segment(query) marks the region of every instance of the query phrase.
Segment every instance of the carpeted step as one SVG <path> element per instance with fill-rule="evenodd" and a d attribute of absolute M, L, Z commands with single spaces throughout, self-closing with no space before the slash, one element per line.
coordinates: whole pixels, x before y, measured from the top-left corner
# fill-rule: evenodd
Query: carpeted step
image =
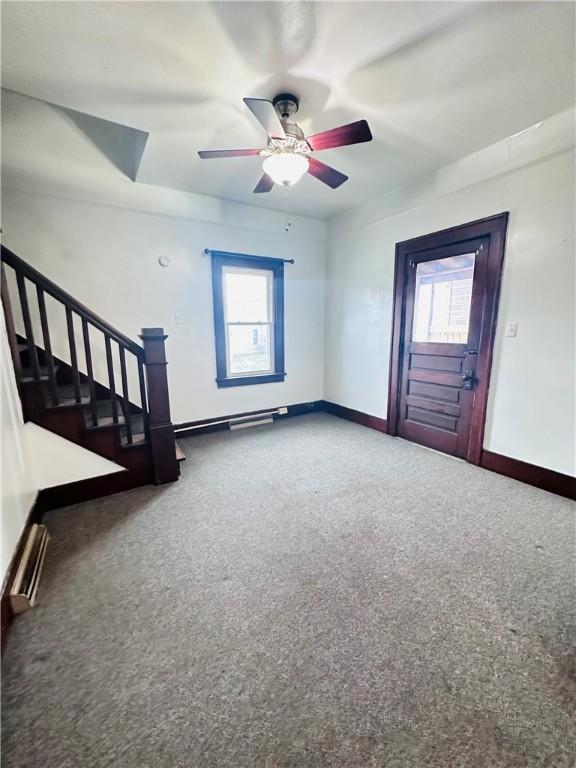
<path fill-rule="evenodd" d="M 22 367 L 20 380 L 24 383 L 32 381 L 37 381 L 33 367 L 29 366 L 24 366 L 26 367 Z M 39 365 L 40 379 L 41 382 L 49 381 L 49 371 L 48 367 L 43 365 Z"/>

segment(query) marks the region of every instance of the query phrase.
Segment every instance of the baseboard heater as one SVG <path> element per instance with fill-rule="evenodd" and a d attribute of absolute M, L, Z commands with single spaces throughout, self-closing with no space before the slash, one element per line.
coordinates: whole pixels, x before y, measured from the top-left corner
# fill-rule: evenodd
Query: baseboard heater
<path fill-rule="evenodd" d="M 258 414 L 258 415 L 242 417 L 229 420 L 229 427 L 231 431 L 260 425 L 269 423 L 273 423 L 273 415 L 279 411 L 276 411 L 269 414 Z"/>
<path fill-rule="evenodd" d="M 205 422 L 192 426 L 182 427 L 187 432 L 197 429 L 198 430 L 220 425 L 228 425 L 230 430 L 241 429 L 273 422 L 276 415 L 284 416 L 288 414 L 288 407 L 279 407 L 279 408 L 264 412 L 249 414 L 239 417 L 233 417 L 218 419 L 209 422 Z M 176 435 L 179 433 L 177 429 Z"/>
<path fill-rule="evenodd" d="M 43 525 L 33 524 L 30 529 L 10 592 L 10 604 L 14 615 L 30 609 L 34 605 L 37 593 L 49 538 L 47 528 Z"/>

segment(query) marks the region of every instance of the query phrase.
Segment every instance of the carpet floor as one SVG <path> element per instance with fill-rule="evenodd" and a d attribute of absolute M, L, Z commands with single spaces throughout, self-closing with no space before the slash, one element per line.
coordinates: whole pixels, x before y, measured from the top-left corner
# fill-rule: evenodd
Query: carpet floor
<path fill-rule="evenodd" d="M 187 455 L 180 482 L 164 488 L 145 488 L 49 513 L 46 522 L 52 534 L 38 607 L 16 620 L 9 636 L 3 675 L 3 767 L 13 768 L 573 768 L 576 747 L 575 704 L 575 508 L 570 501 L 325 414 L 313 414 L 235 433 L 219 433 L 182 441 Z"/>

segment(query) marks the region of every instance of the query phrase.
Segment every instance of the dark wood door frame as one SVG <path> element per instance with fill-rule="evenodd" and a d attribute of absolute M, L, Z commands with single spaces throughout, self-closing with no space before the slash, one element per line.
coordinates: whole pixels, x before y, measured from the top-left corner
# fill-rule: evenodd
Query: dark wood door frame
<path fill-rule="evenodd" d="M 395 254 L 394 296 L 389 384 L 388 415 L 388 434 L 397 435 L 402 368 L 402 341 L 404 334 L 404 305 L 406 297 L 406 278 L 408 262 L 412 256 L 421 252 L 485 237 L 489 237 L 487 268 L 484 288 L 486 297 L 483 309 L 477 372 L 478 381 L 475 392 L 470 428 L 470 439 L 466 461 L 480 465 L 485 424 L 491 366 L 505 245 L 505 240 L 509 214 L 505 212 L 494 216 L 461 225 L 420 237 L 397 243 Z"/>

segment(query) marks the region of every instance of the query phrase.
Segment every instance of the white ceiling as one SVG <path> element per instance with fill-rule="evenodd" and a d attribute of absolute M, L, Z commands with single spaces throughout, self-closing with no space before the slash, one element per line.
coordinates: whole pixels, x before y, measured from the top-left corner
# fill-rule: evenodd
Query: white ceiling
<path fill-rule="evenodd" d="M 290 2 L 2 2 L 2 83 L 5 88 L 149 133 L 136 181 L 325 218 L 523 129 L 574 104 L 574 4 L 570 2 Z M 243 96 L 270 98 L 287 89 L 302 99 L 298 120 L 307 135 L 362 118 L 368 119 L 374 136 L 372 143 L 322 152 L 320 158 L 351 177 L 339 190 L 332 190 L 308 176 L 287 193 L 278 188 L 256 198 L 251 192 L 261 172 L 259 158 L 200 161 L 197 149 L 264 147 L 265 135 L 243 104 Z"/>

